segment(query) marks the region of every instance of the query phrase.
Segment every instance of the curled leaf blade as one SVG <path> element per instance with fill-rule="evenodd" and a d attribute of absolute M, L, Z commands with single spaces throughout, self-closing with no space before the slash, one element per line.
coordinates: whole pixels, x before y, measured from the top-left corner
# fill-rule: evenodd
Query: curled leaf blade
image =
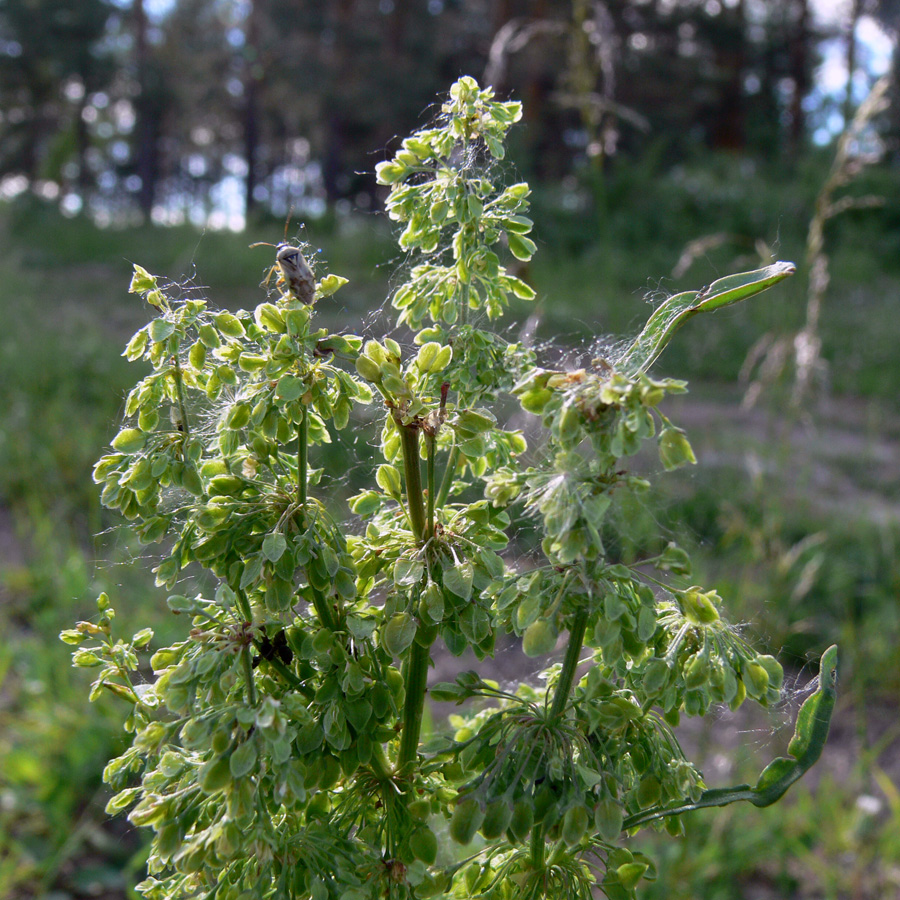
<path fill-rule="evenodd" d="M 689 291 L 678 294 L 668 299 L 657 308 L 641 332 L 619 360 L 617 368 L 627 374 L 634 375 L 647 370 L 659 356 L 674 334 L 688 319 L 701 312 L 710 312 L 744 300 L 769 288 L 795 273 L 796 269 L 793 263 L 780 261 L 769 266 L 749 272 L 736 274 L 719 279 L 700 291 Z"/>

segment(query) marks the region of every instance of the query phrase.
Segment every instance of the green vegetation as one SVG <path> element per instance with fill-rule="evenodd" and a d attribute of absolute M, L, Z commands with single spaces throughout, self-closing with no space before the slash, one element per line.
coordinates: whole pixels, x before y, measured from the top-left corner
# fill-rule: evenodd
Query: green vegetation
<path fill-rule="evenodd" d="M 315 305 L 327 305 L 348 280 L 330 272 L 317 279 L 301 248 L 285 243 L 276 248 L 279 294 L 248 312 L 211 308 L 206 298 L 173 292 L 138 264 L 130 285 L 153 309 L 152 320 L 130 337 L 124 356 L 152 368 L 127 394 L 122 426 L 93 470 L 105 508 L 119 511 L 140 543 L 165 547 L 154 572 L 173 613 L 191 615 L 191 630 L 151 654 L 152 627 L 120 639 L 109 595 L 99 594 L 96 617 L 61 632 L 77 667 L 98 670 L 89 697 L 126 700 L 131 745 L 106 765 L 103 779 L 117 790 L 106 808 L 154 831 L 146 879 L 137 888 L 150 898 L 267 896 L 346 900 L 448 896 L 508 900 L 517 889 L 533 900 L 588 900 L 596 887 L 611 900 L 633 899 L 639 882 L 656 880 L 654 862 L 624 840 L 651 823 L 678 835 L 686 812 L 744 801 L 763 808 L 776 802 L 819 760 L 836 700 L 837 647 L 823 653 L 817 687 L 799 710 L 791 743 L 751 783 L 708 788 L 672 733 L 683 717 L 703 717 L 714 703 L 737 710 L 748 698 L 767 708 L 781 701 L 783 671 L 773 656 L 756 651 L 722 616 L 722 597 L 692 583 L 689 555 L 661 535 L 648 555 L 631 565 L 608 557 L 601 535 L 609 509 L 651 487 L 622 466 L 653 439 L 666 472 L 697 461 L 687 437 L 659 408 L 668 394 L 684 394 L 685 383 L 648 374 L 676 331 L 693 317 L 729 307 L 785 280 L 796 268 L 783 261 L 665 299 L 623 351 L 588 368 L 542 369 L 534 352 L 492 330 L 513 297 L 532 301 L 536 292 L 502 264 L 499 250 L 526 264 L 535 252 L 526 183 L 497 183 L 507 133 L 522 111 L 465 77 L 452 87 L 438 124 L 408 137 L 394 158 L 377 166 L 389 217 L 404 226 L 398 244 L 415 255 L 408 276 L 392 293 L 398 324 L 414 331 L 413 347 L 314 327 Z M 361 522 L 340 512 L 315 465 L 324 445 L 340 442 L 356 405 L 378 409 L 381 460 L 348 505 Z M 493 659 L 498 637 L 519 638 L 527 658 L 552 655 L 565 631 L 564 661 L 508 689 L 470 670 L 428 687 L 436 654 Z M 426 698 L 467 706 L 449 734 L 422 741 Z M 531 521 L 541 549 L 515 561 L 500 555 L 515 536 L 515 520 Z M 495 416 L 514 399 L 543 426 L 530 440 Z M 446 831 L 462 847 L 482 833 L 475 855 L 438 860 L 438 835 Z M 200 566 L 212 577 L 208 588 L 192 596 L 182 574 Z M 156 679 L 135 679 L 146 656 Z"/>
<path fill-rule="evenodd" d="M 254 306 L 268 257 L 238 236 L 146 229 L 109 233 L 28 207 L 8 209 L 0 301 L 6 324 L 0 376 L 4 401 L 0 416 L 0 486 L 3 498 L 2 624 L 9 638 L 0 651 L 3 703 L 0 713 L 0 895 L 32 896 L 52 887 L 72 895 L 123 891 L 140 876 L 135 836 L 104 820 L 98 775 L 104 761 L 123 747 L 114 715 L 84 703 L 85 683 L 69 670 L 66 650 L 55 642 L 56 631 L 89 612 L 98 590 L 114 594 L 123 633 L 151 623 L 163 643 L 178 627 L 147 586 L 146 563 L 122 565 L 142 553 L 119 528 L 86 544 L 109 526 L 88 486 L 89 466 L 108 437 L 132 377 L 118 353 L 123 338 L 139 324 L 141 312 L 120 296 L 134 259 L 179 281 L 192 267 L 217 301 L 233 309 Z M 824 311 L 825 355 L 863 447 L 825 460 L 846 492 L 820 497 L 814 476 L 824 460 L 811 435 L 800 457 L 780 448 L 778 427 L 737 437 L 714 425 L 696 446 L 725 455 L 726 464 L 685 481 L 676 473 L 660 506 L 637 502 L 641 516 L 696 541 L 695 568 L 724 595 L 737 597 L 737 617 L 755 622 L 776 648 L 786 642 L 798 659 L 836 639 L 842 644 L 843 711 L 864 731 L 868 702 L 896 702 L 897 555 L 897 518 L 857 501 L 873 492 L 890 501 L 891 467 L 877 468 L 878 441 L 896 439 L 895 404 L 900 373 L 893 361 L 893 319 L 886 313 L 897 300 L 896 231 L 884 227 L 896 211 L 864 212 L 834 225 L 834 302 Z M 786 814 L 738 810 L 693 814 L 686 839 L 653 850 L 661 869 L 656 888 L 670 896 L 743 897 L 742 883 L 763 882 L 783 897 L 816 883 L 824 897 L 879 897 L 891 892 L 898 858 L 896 793 L 873 753 L 898 739 L 888 731 L 849 778 L 798 788 Z M 637 330 L 647 311 L 632 293 L 653 272 L 672 269 L 686 237 L 706 232 L 710 220 L 736 230 L 751 193 L 766 210 L 796 210 L 777 222 L 747 223 L 741 233 L 781 239 L 783 257 L 802 244 L 802 223 L 817 189 L 816 170 L 790 184 L 765 174 L 741 181 L 725 163 L 705 174 L 704 190 L 731 185 L 731 195 L 689 220 L 681 218 L 697 191 L 668 176 L 653 180 L 654 191 L 623 188 L 599 252 L 585 245 L 583 225 L 549 195 L 537 197 L 552 226 L 538 236 L 554 245 L 537 256 L 527 273 L 547 301 L 542 334 L 572 338 Z M 788 327 L 802 320 L 803 272 L 773 293 L 682 333 L 662 362 L 663 369 L 717 382 L 734 379 L 745 352 L 763 330 Z M 331 268 L 350 276 L 353 287 L 335 296 L 343 315 L 360 319 L 386 291 L 372 262 L 384 259 L 385 236 L 351 221 L 315 233 Z M 608 544 L 627 562 L 641 556 L 641 518 L 622 511 L 632 528 Z M 697 260 L 684 285 L 711 281 L 731 266 L 730 247 L 721 246 L 714 266 Z M 742 450 L 754 449 L 765 474 L 749 479 Z M 274 222 L 263 237 L 278 241 L 282 227 Z M 646 236 L 662 222 L 660 244 L 651 244 Z M 751 779 L 759 769 L 759 759 L 746 764 Z M 841 855 L 849 852 L 858 863 L 848 869 Z M 874 187 L 891 197 L 891 183 Z"/>

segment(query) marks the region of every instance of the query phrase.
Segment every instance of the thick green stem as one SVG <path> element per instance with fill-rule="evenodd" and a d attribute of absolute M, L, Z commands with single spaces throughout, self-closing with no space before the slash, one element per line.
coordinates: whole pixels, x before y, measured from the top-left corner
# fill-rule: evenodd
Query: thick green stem
<path fill-rule="evenodd" d="M 256 696 L 255 683 L 253 673 L 251 655 L 251 649 L 249 645 L 244 647 L 242 654 L 242 661 L 246 684 L 248 703 L 253 708 L 256 704 Z"/>
<path fill-rule="evenodd" d="M 303 416 L 298 426 L 297 451 L 297 503 L 300 509 L 301 524 L 304 529 L 308 526 L 308 517 L 307 513 L 308 497 L 308 408 L 303 407 Z M 332 632 L 336 630 L 337 623 L 327 597 L 316 589 L 312 587 L 313 599 L 313 605 L 322 624 Z"/>
<path fill-rule="evenodd" d="M 416 761 L 424 706 L 430 650 L 414 642 L 410 649 L 405 670 L 405 697 L 400 747 L 396 768 L 401 771 Z M 407 425 L 395 420 L 400 433 L 406 485 L 407 501 L 410 523 L 416 543 L 421 546 L 425 542 L 427 529 L 419 457 L 419 428 L 415 424 Z"/>
<path fill-rule="evenodd" d="M 446 504 L 456 473 L 459 455 L 459 446 L 454 444 L 449 453 L 440 488 L 437 495 L 435 503 L 435 508 L 441 508 Z"/>
<path fill-rule="evenodd" d="M 562 715 L 566 708 L 574 681 L 584 639 L 588 617 L 587 610 L 583 607 L 576 612 L 570 627 L 569 640 L 559 680 L 557 684 L 550 712 L 551 720 L 557 718 Z"/>
<path fill-rule="evenodd" d="M 327 597 L 321 592 L 310 585 L 313 597 L 313 606 L 322 625 L 330 631 L 334 633 L 337 629 L 337 622 Z"/>
<path fill-rule="evenodd" d="M 416 424 L 405 425 L 397 420 L 396 424 L 400 434 L 406 486 L 408 512 L 411 526 L 417 544 L 421 546 L 425 542 L 426 530 L 426 519 L 419 458 L 419 428 Z"/>
<path fill-rule="evenodd" d="M 470 284 L 467 282 L 462 285 L 460 309 L 458 322 L 461 326 L 467 324 L 469 311 Z"/>
<path fill-rule="evenodd" d="M 298 471 L 297 482 L 298 487 L 297 494 L 297 502 L 301 509 L 302 520 L 305 528 L 306 522 L 308 471 L 308 411 L 304 406 L 302 419 L 298 427 L 297 467 Z"/>
<path fill-rule="evenodd" d="M 427 484 L 426 536 L 426 540 L 430 540 L 434 536 L 435 528 L 435 435 L 426 433 L 427 458 L 426 462 Z"/>
<path fill-rule="evenodd" d="M 249 602 L 245 594 L 242 590 L 233 588 L 236 598 L 237 605 L 241 614 L 246 622 L 252 624 L 253 620 L 252 610 Z"/>
<path fill-rule="evenodd" d="M 561 673 L 552 702 L 549 717 L 551 722 L 561 716 L 567 707 L 583 645 L 588 617 L 587 609 L 583 607 L 576 612 L 570 627 L 569 639 Z M 545 850 L 544 830 L 542 825 L 537 825 L 532 829 L 531 852 L 532 865 L 537 871 L 543 867 Z"/>
<path fill-rule="evenodd" d="M 186 438 L 190 433 L 182 384 L 183 378 L 179 360 L 176 354 L 174 357 L 174 376 L 180 419 L 181 417 L 181 428 L 182 432 Z"/>
<path fill-rule="evenodd" d="M 315 697 L 315 692 L 305 684 L 276 656 L 267 660 L 267 664 L 298 692 L 302 694 L 307 700 L 311 700 Z"/>
<path fill-rule="evenodd" d="M 543 827 L 536 824 L 532 830 L 531 843 L 531 859 L 532 867 L 535 871 L 539 871 L 544 867 L 545 845 Z"/>
<path fill-rule="evenodd" d="M 414 642 L 410 648 L 406 669 L 405 690 L 405 697 L 400 747 L 396 767 L 397 771 L 402 771 L 415 762 L 417 757 L 427 683 L 428 666 L 430 659 L 430 649 Z"/>
<path fill-rule="evenodd" d="M 383 781 L 390 778 L 390 764 L 384 752 L 384 749 L 381 743 L 373 743 L 372 754 L 369 765 L 376 777 Z"/>

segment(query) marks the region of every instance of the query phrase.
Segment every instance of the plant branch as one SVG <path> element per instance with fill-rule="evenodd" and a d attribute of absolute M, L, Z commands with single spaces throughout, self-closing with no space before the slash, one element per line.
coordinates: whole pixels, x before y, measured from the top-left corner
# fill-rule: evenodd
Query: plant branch
<path fill-rule="evenodd" d="M 551 722 L 561 717 L 567 707 L 583 645 L 588 617 L 588 609 L 584 606 L 577 610 L 570 626 L 569 639 L 561 673 L 554 694 L 549 715 Z M 542 825 L 535 825 L 532 832 L 531 851 L 532 866 L 538 871 L 543 867 L 545 847 L 544 832 Z"/>
<path fill-rule="evenodd" d="M 545 844 L 543 828 L 536 824 L 532 830 L 531 843 L 531 863 L 532 867 L 535 871 L 539 871 L 543 868 L 544 864 Z"/>
<path fill-rule="evenodd" d="M 404 424 L 394 418 L 400 434 L 407 496 L 407 504 L 411 526 L 417 545 L 422 546 L 426 537 L 426 520 L 419 457 L 419 428 L 417 424 Z"/>
<path fill-rule="evenodd" d="M 298 485 L 297 496 L 297 501 L 301 508 L 301 512 L 304 528 L 306 524 L 308 473 L 308 410 L 304 405 L 302 419 L 298 426 L 297 471 L 297 481 Z"/>
<path fill-rule="evenodd" d="M 455 477 L 459 455 L 459 450 L 458 445 L 454 444 L 450 450 L 439 491 L 438 492 L 435 503 L 435 508 L 441 508 L 446 504 L 453 481 Z"/>
<path fill-rule="evenodd" d="M 426 461 L 427 495 L 426 528 L 425 539 L 429 540 L 434 536 L 435 530 L 435 456 L 436 444 L 435 435 L 426 433 L 427 460 Z"/>
<path fill-rule="evenodd" d="M 274 657 L 265 661 L 283 679 L 295 690 L 300 693 L 308 700 L 312 700 L 315 696 L 315 692 L 305 684 L 277 657 Z"/>
<path fill-rule="evenodd" d="M 314 607 L 321 624 L 331 632 L 335 632 L 338 626 L 333 612 L 328 602 L 328 598 L 310 583 Z"/>
<path fill-rule="evenodd" d="M 416 760 L 427 684 L 427 673 L 430 656 L 430 649 L 413 642 L 406 664 L 405 694 L 401 739 L 396 768 L 400 772 Z M 400 434 L 405 477 L 408 509 L 410 522 L 416 543 L 420 546 L 426 541 L 427 528 L 419 459 L 419 427 L 417 423 L 405 424 L 394 418 Z"/>
<path fill-rule="evenodd" d="M 239 608 L 240 612 L 244 619 L 248 624 L 252 624 L 253 620 L 252 610 L 249 602 L 245 594 L 242 590 L 238 589 L 234 591 L 236 597 L 236 601 Z"/>
<path fill-rule="evenodd" d="M 242 657 L 242 664 L 246 683 L 248 703 L 251 707 L 255 707 L 257 701 L 254 677 L 253 673 L 251 655 L 251 649 L 249 644 L 243 648 Z"/>
<path fill-rule="evenodd" d="M 462 286 L 459 320 L 459 325 L 465 325 L 468 321 L 469 307 L 470 285 L 467 280 Z"/>
<path fill-rule="evenodd" d="M 406 668 L 404 710 L 400 746 L 396 767 L 397 771 L 402 771 L 417 759 L 427 681 L 428 666 L 430 659 L 430 649 L 415 642 L 410 647 Z"/>
<path fill-rule="evenodd" d="M 297 450 L 297 503 L 299 507 L 301 523 L 304 530 L 309 525 L 307 512 L 308 502 L 308 419 L 309 411 L 307 406 L 303 405 L 303 417 L 298 425 Z M 330 631 L 334 632 L 337 628 L 337 624 L 331 608 L 325 595 L 310 583 L 313 596 L 313 605 L 322 624 Z"/>
<path fill-rule="evenodd" d="M 177 354 L 173 356 L 174 364 L 174 379 L 181 423 L 182 432 L 185 438 L 189 437 L 190 431 L 187 416 L 183 390 L 183 376 L 179 360 Z"/>
<path fill-rule="evenodd" d="M 377 742 L 373 742 L 371 758 L 369 762 L 369 766 L 378 779 L 383 781 L 390 778 L 390 765 L 385 755 L 383 745 Z"/>
<path fill-rule="evenodd" d="M 588 617 L 587 608 L 583 607 L 576 612 L 570 627 L 569 639 L 561 673 L 556 688 L 550 711 L 551 720 L 560 717 L 564 712 L 568 703 L 582 649 Z"/>

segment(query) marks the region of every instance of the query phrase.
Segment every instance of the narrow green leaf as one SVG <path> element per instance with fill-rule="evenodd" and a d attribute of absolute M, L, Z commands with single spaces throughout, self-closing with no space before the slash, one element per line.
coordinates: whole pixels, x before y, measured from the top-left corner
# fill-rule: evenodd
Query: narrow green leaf
<path fill-rule="evenodd" d="M 650 318 L 642 331 L 619 360 L 616 367 L 627 374 L 635 374 L 648 369 L 661 353 L 673 335 L 688 319 L 701 312 L 710 312 L 746 299 L 769 288 L 795 273 L 796 269 L 792 262 L 777 262 L 764 268 L 719 279 L 700 291 L 688 291 L 672 297 L 659 306 Z"/>
<path fill-rule="evenodd" d="M 455 683 L 449 682 L 442 682 L 432 686 L 428 692 L 432 699 L 438 702 L 447 702 L 460 701 L 469 695 L 462 687 Z"/>
<path fill-rule="evenodd" d="M 422 594 L 419 605 L 419 614 L 423 621 L 433 624 L 440 624 L 444 616 L 444 599 L 443 592 L 437 584 L 431 583 Z"/>
<path fill-rule="evenodd" d="M 146 328 L 142 328 L 130 340 L 123 354 L 130 362 L 140 358 L 147 346 L 149 336 Z"/>
<path fill-rule="evenodd" d="M 516 297 L 525 300 L 532 300 L 536 297 L 536 292 L 532 287 L 522 280 L 514 277 L 509 277 L 509 286 Z"/>
<path fill-rule="evenodd" d="M 661 432 L 658 442 L 660 458 L 666 470 L 670 471 L 687 464 L 696 464 L 697 460 L 683 429 L 668 427 Z"/>
<path fill-rule="evenodd" d="M 558 637 L 558 633 L 555 627 L 545 619 L 539 619 L 531 624 L 526 630 L 523 637 L 523 651 L 525 655 L 531 658 L 547 654 L 555 648 Z"/>
<path fill-rule="evenodd" d="M 262 568 L 262 557 L 258 555 L 253 555 L 246 563 L 240 581 L 240 587 L 242 590 L 252 585 L 258 581 L 260 577 Z"/>
<path fill-rule="evenodd" d="M 620 883 L 626 890 L 630 891 L 634 889 L 648 868 L 647 864 L 635 862 L 623 864 L 617 867 L 616 872 L 617 877 Z"/>
<path fill-rule="evenodd" d="M 486 410 L 476 410 L 466 409 L 461 411 L 457 416 L 454 424 L 458 432 L 473 434 L 477 434 L 488 430 L 496 426 L 496 420 L 492 414 Z"/>
<path fill-rule="evenodd" d="M 372 715 L 372 704 L 362 696 L 354 700 L 346 702 L 343 708 L 347 719 L 356 731 L 360 734 L 365 729 Z"/>
<path fill-rule="evenodd" d="M 198 340 L 191 347 L 189 353 L 189 362 L 194 369 L 200 370 L 204 367 L 206 359 L 206 347 L 202 341 Z"/>

